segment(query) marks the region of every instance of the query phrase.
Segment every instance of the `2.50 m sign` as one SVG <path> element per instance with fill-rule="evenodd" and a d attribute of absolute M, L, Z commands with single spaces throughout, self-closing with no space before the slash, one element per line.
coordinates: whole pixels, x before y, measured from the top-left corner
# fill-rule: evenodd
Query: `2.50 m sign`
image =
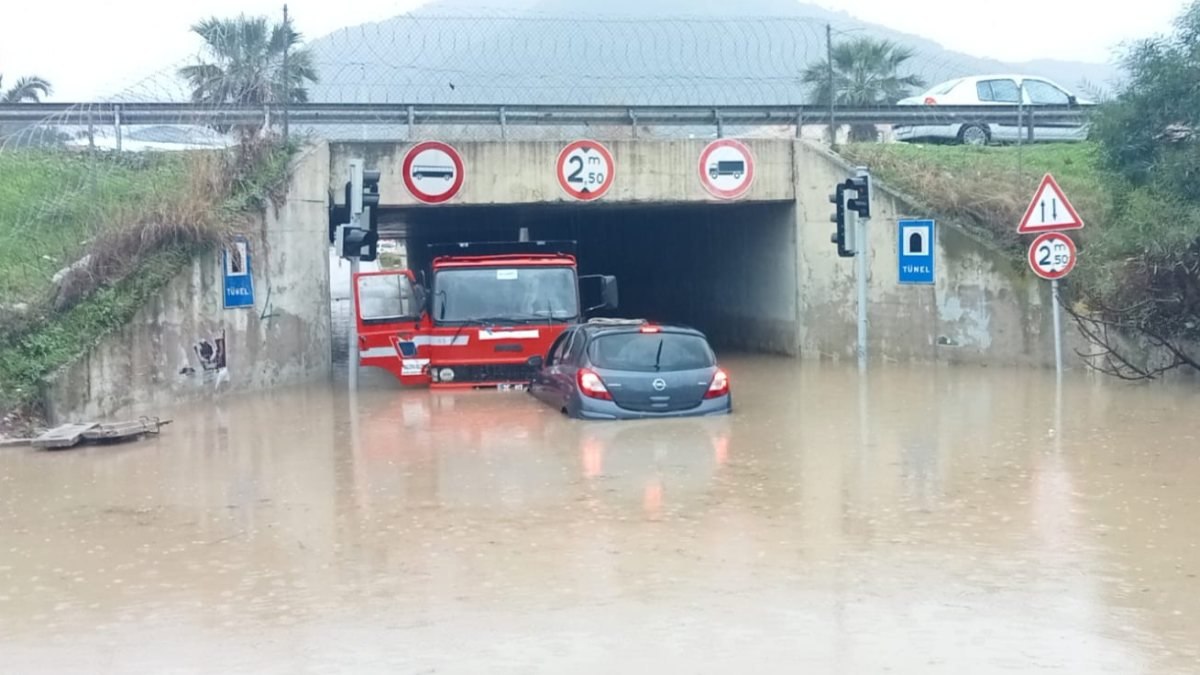
<path fill-rule="evenodd" d="M 568 195 L 577 200 L 588 201 L 598 199 L 606 193 L 613 183 L 616 169 L 612 155 L 606 147 L 594 141 L 580 140 L 567 145 L 560 153 L 557 160 L 556 172 L 559 184 Z"/>
<path fill-rule="evenodd" d="M 1077 257 L 1075 244 L 1071 238 L 1064 233 L 1050 232 L 1041 235 L 1034 240 L 1028 252 L 1028 258 L 1031 269 L 1040 277 L 1050 280 L 1056 280 L 1065 277 L 1075 266 Z"/>

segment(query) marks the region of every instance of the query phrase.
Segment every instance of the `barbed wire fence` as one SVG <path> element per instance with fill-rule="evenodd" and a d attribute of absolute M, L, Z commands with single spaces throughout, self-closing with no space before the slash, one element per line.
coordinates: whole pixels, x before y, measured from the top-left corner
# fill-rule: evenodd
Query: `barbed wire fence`
<path fill-rule="evenodd" d="M 234 87 L 219 97 L 200 95 L 182 74 L 184 67 L 206 64 L 224 66 L 210 48 L 164 67 L 103 99 L 66 106 L 35 123 L 10 123 L 0 116 L 0 155 L 34 147 L 72 151 L 85 169 L 65 173 L 53 193 L 20 217 L 22 224 L 0 233 L 0 246 L 9 246 L 67 208 L 87 211 L 89 203 L 78 196 L 97 190 L 127 166 L 111 157 L 170 150 L 231 148 L 246 131 L 335 141 L 492 140 L 564 140 L 587 137 L 603 140 L 632 138 L 799 137 L 819 142 L 892 139 L 891 124 L 856 124 L 838 117 L 848 109 L 890 106 L 931 86 L 961 76 L 1010 70 L 1002 64 L 900 42 L 887 43 L 873 54 L 853 55 L 863 38 L 892 39 L 851 24 L 841 25 L 800 17 L 679 17 L 629 18 L 473 11 L 469 13 L 413 13 L 341 30 L 266 58 L 265 70 L 283 67 L 278 59 L 308 60 L 315 76 L 295 102 L 362 106 L 352 118 L 293 117 L 272 93 L 253 97 Z M 669 123 L 629 119 L 563 123 L 505 122 L 505 107 L 604 106 L 626 107 L 653 106 L 712 109 L 713 116 Z M 722 123 L 719 110 L 749 106 L 795 107 L 796 113 L 766 122 Z M 442 123 L 436 117 L 404 116 L 404 106 L 477 106 L 475 122 Z M 910 110 L 933 126 L 950 127 L 937 106 L 915 105 Z M 138 104 L 179 104 L 143 120 L 121 111 Z M 244 117 L 247 105 L 262 105 L 250 124 Z M 859 61 L 843 63 L 846 49 Z"/>
<path fill-rule="evenodd" d="M 616 18 L 473 11 L 472 15 L 415 13 L 337 31 L 304 44 L 318 77 L 305 87 L 307 102 L 362 105 L 595 106 L 828 106 L 835 120 L 839 108 L 891 105 L 930 86 L 962 76 L 1012 70 L 1003 64 L 932 49 L 894 44 L 895 53 L 903 53 L 889 73 L 888 62 L 870 62 L 871 54 L 849 65 L 865 73 L 860 77 L 845 71 L 838 57 L 829 70 L 829 57 L 844 46 L 875 36 L 864 29 L 793 17 L 702 18 Z M 460 124 L 418 129 L 392 113 L 362 116 L 360 123 L 304 124 L 295 132 L 335 140 L 403 140 L 431 134 L 449 138 L 564 138 L 584 132 L 615 137 L 646 136 L 714 135 L 715 124 L 690 128 L 639 126 L 636 121 L 605 128 L 502 126 L 498 115 L 494 124 Z M 63 132 L 77 140 L 87 136 L 90 146 L 134 148 L 157 136 L 199 146 L 220 141 L 205 130 L 213 116 L 184 111 L 170 125 L 176 130 L 100 127 L 86 121 L 95 104 L 82 104 L 7 137 L 3 146 L 52 144 Z M 158 71 L 100 103 L 192 103 L 208 114 L 243 103 L 235 98 L 199 103 L 179 73 L 182 67 L 212 60 L 202 53 Z M 795 135 L 795 120 L 788 124 L 722 129 L 724 135 Z M 828 124 L 799 121 L 803 138 L 828 139 Z M 264 111 L 264 123 L 280 129 L 289 124 L 282 105 Z M 849 125 L 842 125 L 838 140 L 848 140 Z M 880 137 L 890 138 L 885 124 Z"/>

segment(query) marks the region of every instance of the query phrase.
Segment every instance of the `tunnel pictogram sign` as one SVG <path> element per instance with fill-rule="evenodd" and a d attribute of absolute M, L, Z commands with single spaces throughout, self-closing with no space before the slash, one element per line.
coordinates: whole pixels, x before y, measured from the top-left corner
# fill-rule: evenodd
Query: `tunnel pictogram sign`
<path fill-rule="evenodd" d="M 433 204 L 445 202 L 454 197 L 461 189 L 465 176 L 465 168 L 464 163 L 458 151 L 448 144 L 437 141 L 424 141 L 413 146 L 406 154 L 402 166 L 403 178 L 406 188 L 420 202 Z"/>
<path fill-rule="evenodd" d="M 935 224 L 933 220 L 899 220 L 898 225 L 898 281 L 902 284 L 920 284 L 929 285 L 935 283 Z"/>
<path fill-rule="evenodd" d="M 734 139 L 717 139 L 706 146 L 700 155 L 699 166 L 699 176 L 704 189 L 717 198 L 730 200 L 736 199 L 746 194 L 752 185 L 755 169 L 753 156 L 746 145 Z"/>
<path fill-rule="evenodd" d="M 559 154 L 556 164 L 556 173 L 559 184 L 568 195 L 577 200 L 588 201 L 598 199 L 606 193 L 614 182 L 616 168 L 612 154 L 603 144 L 589 140 L 578 140 L 566 146 Z"/>

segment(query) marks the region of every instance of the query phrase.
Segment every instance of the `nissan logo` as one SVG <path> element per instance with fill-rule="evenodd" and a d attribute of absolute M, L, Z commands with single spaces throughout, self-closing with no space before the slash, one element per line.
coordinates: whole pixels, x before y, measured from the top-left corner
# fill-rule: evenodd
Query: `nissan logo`
<path fill-rule="evenodd" d="M 656 378 L 652 383 L 653 388 L 657 391 L 661 392 L 665 390 L 667 386 L 666 382 L 661 378 Z"/>

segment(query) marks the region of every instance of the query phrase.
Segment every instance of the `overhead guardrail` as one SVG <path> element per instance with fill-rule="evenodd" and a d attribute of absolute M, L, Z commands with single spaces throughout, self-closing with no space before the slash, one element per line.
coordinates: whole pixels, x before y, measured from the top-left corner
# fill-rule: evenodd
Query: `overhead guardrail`
<path fill-rule="evenodd" d="M 915 124 L 930 125 L 978 122 L 997 124 L 1028 124 L 1031 114 L 1041 124 L 1064 125 L 1086 123 L 1088 108 L 1076 106 L 964 106 L 932 105 L 838 108 L 831 112 L 828 106 L 719 106 L 493 105 L 469 104 L 375 104 L 313 103 L 290 105 L 285 113 L 291 125 L 363 124 L 434 125 L 669 125 L 673 126 L 738 125 L 828 125 L 831 114 L 837 124 Z M 283 106 L 239 106 L 217 107 L 188 103 L 29 103 L 0 105 L 0 123 L 48 124 L 62 126 L 111 126 L 165 124 L 231 125 L 282 121 L 285 112 Z"/>

